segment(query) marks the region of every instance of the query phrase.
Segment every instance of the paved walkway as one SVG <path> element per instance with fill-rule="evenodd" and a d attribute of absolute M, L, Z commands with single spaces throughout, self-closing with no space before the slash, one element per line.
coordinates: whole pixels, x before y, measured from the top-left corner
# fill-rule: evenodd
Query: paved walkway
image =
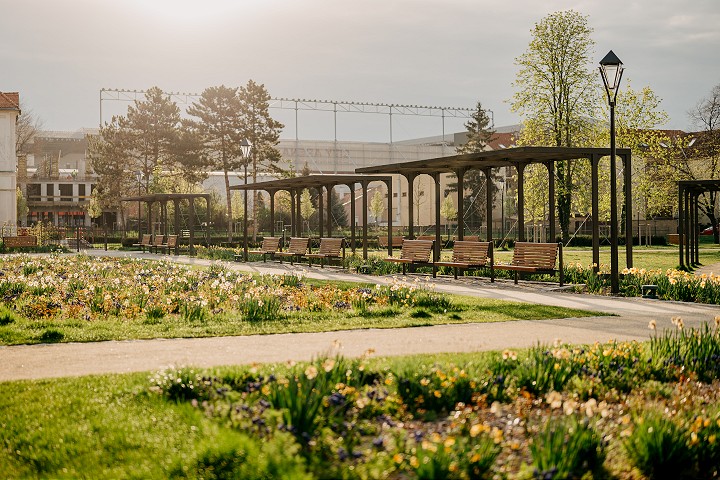
<path fill-rule="evenodd" d="M 481 297 L 591 310 L 611 316 L 477 324 L 449 325 L 403 329 L 371 329 L 316 333 L 264 335 L 186 339 L 168 339 L 31 345 L 0 347 L 0 381 L 154 370 L 171 364 L 207 367 L 223 365 L 307 360 L 332 350 L 334 345 L 340 345 L 339 353 L 348 356 L 359 356 L 369 349 L 382 356 L 422 353 L 463 352 L 527 347 L 537 343 L 550 343 L 558 339 L 574 343 L 590 343 L 611 340 L 647 340 L 652 333 L 648 328 L 649 320 L 656 320 L 659 328 L 673 328 L 669 319 L 676 316 L 682 317 L 687 327 L 713 321 L 720 312 L 720 307 L 636 298 L 621 298 L 573 294 L 551 285 L 526 283 L 519 287 L 507 280 L 491 284 L 485 279 L 463 278 L 456 281 L 451 278 L 422 278 L 439 291 Z M 281 265 L 275 262 L 242 264 L 224 263 L 228 268 L 261 274 L 303 272 L 309 277 L 333 281 L 347 280 L 374 283 L 389 283 L 393 278 L 354 274 L 333 268 Z M 162 258 L 194 265 L 209 265 L 216 262 L 201 259 L 88 249 L 87 254 L 129 257 Z"/>

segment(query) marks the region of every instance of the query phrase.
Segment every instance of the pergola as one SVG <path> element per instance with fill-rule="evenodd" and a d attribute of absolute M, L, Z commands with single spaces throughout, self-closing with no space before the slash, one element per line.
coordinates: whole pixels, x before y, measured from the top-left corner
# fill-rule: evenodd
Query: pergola
<path fill-rule="evenodd" d="M 332 188 L 337 185 L 347 185 L 351 192 L 351 230 L 350 247 L 355 253 L 356 245 L 355 216 L 356 212 L 354 193 L 356 184 L 360 184 L 362 188 L 363 250 L 363 258 L 367 260 L 367 218 L 368 202 L 367 195 L 368 185 L 372 182 L 384 182 L 388 190 L 388 253 L 392 256 L 392 177 L 388 176 L 364 175 L 314 175 L 295 177 L 235 186 L 230 187 L 231 190 L 245 191 L 246 196 L 248 190 L 260 190 L 267 191 L 270 196 L 270 214 L 271 236 L 275 236 L 275 193 L 282 190 L 288 191 L 291 198 L 291 236 L 301 236 L 301 193 L 304 189 L 311 188 L 316 189 L 319 195 L 319 235 L 322 239 L 324 233 L 323 222 L 324 212 L 323 191 L 327 191 L 327 206 L 326 225 L 328 237 L 332 235 Z M 244 242 L 244 258 L 247 262 L 248 244 L 246 235 Z M 243 218 L 245 231 L 247 231 L 247 218 Z"/>
<path fill-rule="evenodd" d="M 679 223 L 678 227 L 679 239 L 679 264 L 681 268 L 699 265 L 699 198 L 702 194 L 720 191 L 720 180 L 687 180 L 678 182 L 678 215 Z"/>
<path fill-rule="evenodd" d="M 487 240 L 492 242 L 492 216 L 493 184 L 491 174 L 493 169 L 505 167 L 515 168 L 517 172 L 518 202 L 518 236 L 520 241 L 525 240 L 524 223 L 524 170 L 528 165 L 537 163 L 545 165 L 548 171 L 548 212 L 556 211 L 554 162 L 568 160 L 588 159 L 591 165 L 592 225 L 592 234 L 593 264 L 597 267 L 600 263 L 599 247 L 600 243 L 599 224 L 599 177 L 598 173 L 600 159 L 610 155 L 610 149 L 606 148 L 534 147 L 517 147 L 415 161 L 360 168 L 356 169 L 356 173 L 369 174 L 399 174 L 404 176 L 408 183 L 409 237 L 413 238 L 413 183 L 416 177 L 426 174 L 433 178 L 435 185 L 435 211 L 436 237 L 434 257 L 438 260 L 440 253 L 440 175 L 444 173 L 453 173 L 457 176 L 458 188 L 458 215 L 461 220 L 464 211 L 463 198 L 464 185 L 463 176 L 468 170 L 475 169 L 483 171 L 486 179 Z M 626 232 L 632 232 L 631 177 L 631 150 L 622 148 L 617 150 L 617 156 L 622 159 L 624 167 L 625 211 Z M 617 228 L 611 228 L 611 255 L 615 255 L 615 263 L 611 273 L 618 279 L 617 264 L 617 253 L 618 239 Z M 626 257 L 628 269 L 632 266 L 632 241 L 626 241 Z M 549 237 L 552 242 L 556 237 L 554 217 L 549 226 Z M 618 195 L 611 195 L 611 209 L 618 209 Z M 463 240 L 463 221 L 458 223 L 458 239 Z"/>
<path fill-rule="evenodd" d="M 184 200 L 189 200 L 188 239 L 189 247 L 191 254 L 194 250 L 195 230 L 194 216 L 195 218 L 195 200 L 201 198 L 205 200 L 208 213 L 210 210 L 210 194 L 195 194 L 165 193 L 163 194 L 151 194 L 121 198 L 121 202 L 135 202 L 147 204 L 147 216 L 148 226 L 151 230 L 152 220 L 152 207 L 154 203 L 160 203 L 160 221 L 162 225 L 162 234 L 167 235 L 168 231 L 167 204 L 172 201 L 174 205 L 174 233 L 179 234 L 181 229 L 180 212 L 180 202 Z M 141 231 L 140 222 L 138 222 L 138 232 L 140 236 Z"/>

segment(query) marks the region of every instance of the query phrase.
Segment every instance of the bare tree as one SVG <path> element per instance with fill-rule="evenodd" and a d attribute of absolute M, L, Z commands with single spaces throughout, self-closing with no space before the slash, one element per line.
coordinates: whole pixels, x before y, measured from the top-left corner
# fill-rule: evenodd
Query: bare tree
<path fill-rule="evenodd" d="M 17 155 L 20 155 L 29 153 L 29 146 L 38 131 L 42 129 L 42 121 L 34 114 L 32 110 L 21 105 L 20 107 L 21 111 L 16 124 L 16 151 Z"/>

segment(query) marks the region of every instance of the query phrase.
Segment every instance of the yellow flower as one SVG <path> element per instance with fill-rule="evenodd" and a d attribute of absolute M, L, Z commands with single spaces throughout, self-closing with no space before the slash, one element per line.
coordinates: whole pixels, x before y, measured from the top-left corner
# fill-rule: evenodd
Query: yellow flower
<path fill-rule="evenodd" d="M 422 386 L 427 386 L 430 382 L 430 380 L 426 378 L 422 378 L 420 382 Z"/>
<path fill-rule="evenodd" d="M 315 366 L 311 365 L 306 368 L 305 372 L 304 372 L 306 377 L 311 380 L 315 378 L 317 376 L 318 372 L 317 368 Z"/>
<path fill-rule="evenodd" d="M 401 453 L 396 453 L 393 457 L 393 461 L 398 464 L 402 463 L 404 459 L 404 455 Z"/>
<path fill-rule="evenodd" d="M 650 330 L 655 330 L 656 328 L 656 322 L 655 320 L 651 320 L 648 325 L 648 328 L 652 329 Z"/>
<path fill-rule="evenodd" d="M 270 388 L 268 385 L 264 385 L 261 390 L 261 392 L 265 395 L 269 395 L 271 392 Z"/>
<path fill-rule="evenodd" d="M 415 468 L 419 467 L 419 463 L 417 457 L 415 456 L 411 456 L 410 461 L 410 465 L 414 468 Z M 396 463 L 400 463 L 402 462 L 398 462 Z"/>
<path fill-rule="evenodd" d="M 326 359 L 323 363 L 323 368 L 325 371 L 326 372 L 330 372 L 333 368 L 335 364 L 335 360 L 331 359 Z"/>

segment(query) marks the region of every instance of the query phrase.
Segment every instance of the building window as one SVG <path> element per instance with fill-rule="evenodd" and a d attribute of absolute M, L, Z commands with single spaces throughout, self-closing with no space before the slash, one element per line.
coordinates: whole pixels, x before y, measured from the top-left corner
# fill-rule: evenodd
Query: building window
<path fill-rule="evenodd" d="M 73 184 L 59 184 L 60 201 L 71 202 L 73 199 Z"/>
<path fill-rule="evenodd" d="M 86 192 L 86 185 L 84 184 L 79 184 L 78 187 L 78 194 L 80 198 L 80 200 L 85 200 Z"/>
<path fill-rule="evenodd" d="M 55 194 L 54 189 L 54 184 L 47 184 L 46 187 L 46 195 L 50 198 L 48 199 L 52 201 Z"/>
<path fill-rule="evenodd" d="M 407 192 L 403 192 L 402 195 L 402 197 L 407 197 Z"/>
<path fill-rule="evenodd" d="M 41 184 L 27 184 L 27 197 L 28 201 L 41 201 Z"/>

